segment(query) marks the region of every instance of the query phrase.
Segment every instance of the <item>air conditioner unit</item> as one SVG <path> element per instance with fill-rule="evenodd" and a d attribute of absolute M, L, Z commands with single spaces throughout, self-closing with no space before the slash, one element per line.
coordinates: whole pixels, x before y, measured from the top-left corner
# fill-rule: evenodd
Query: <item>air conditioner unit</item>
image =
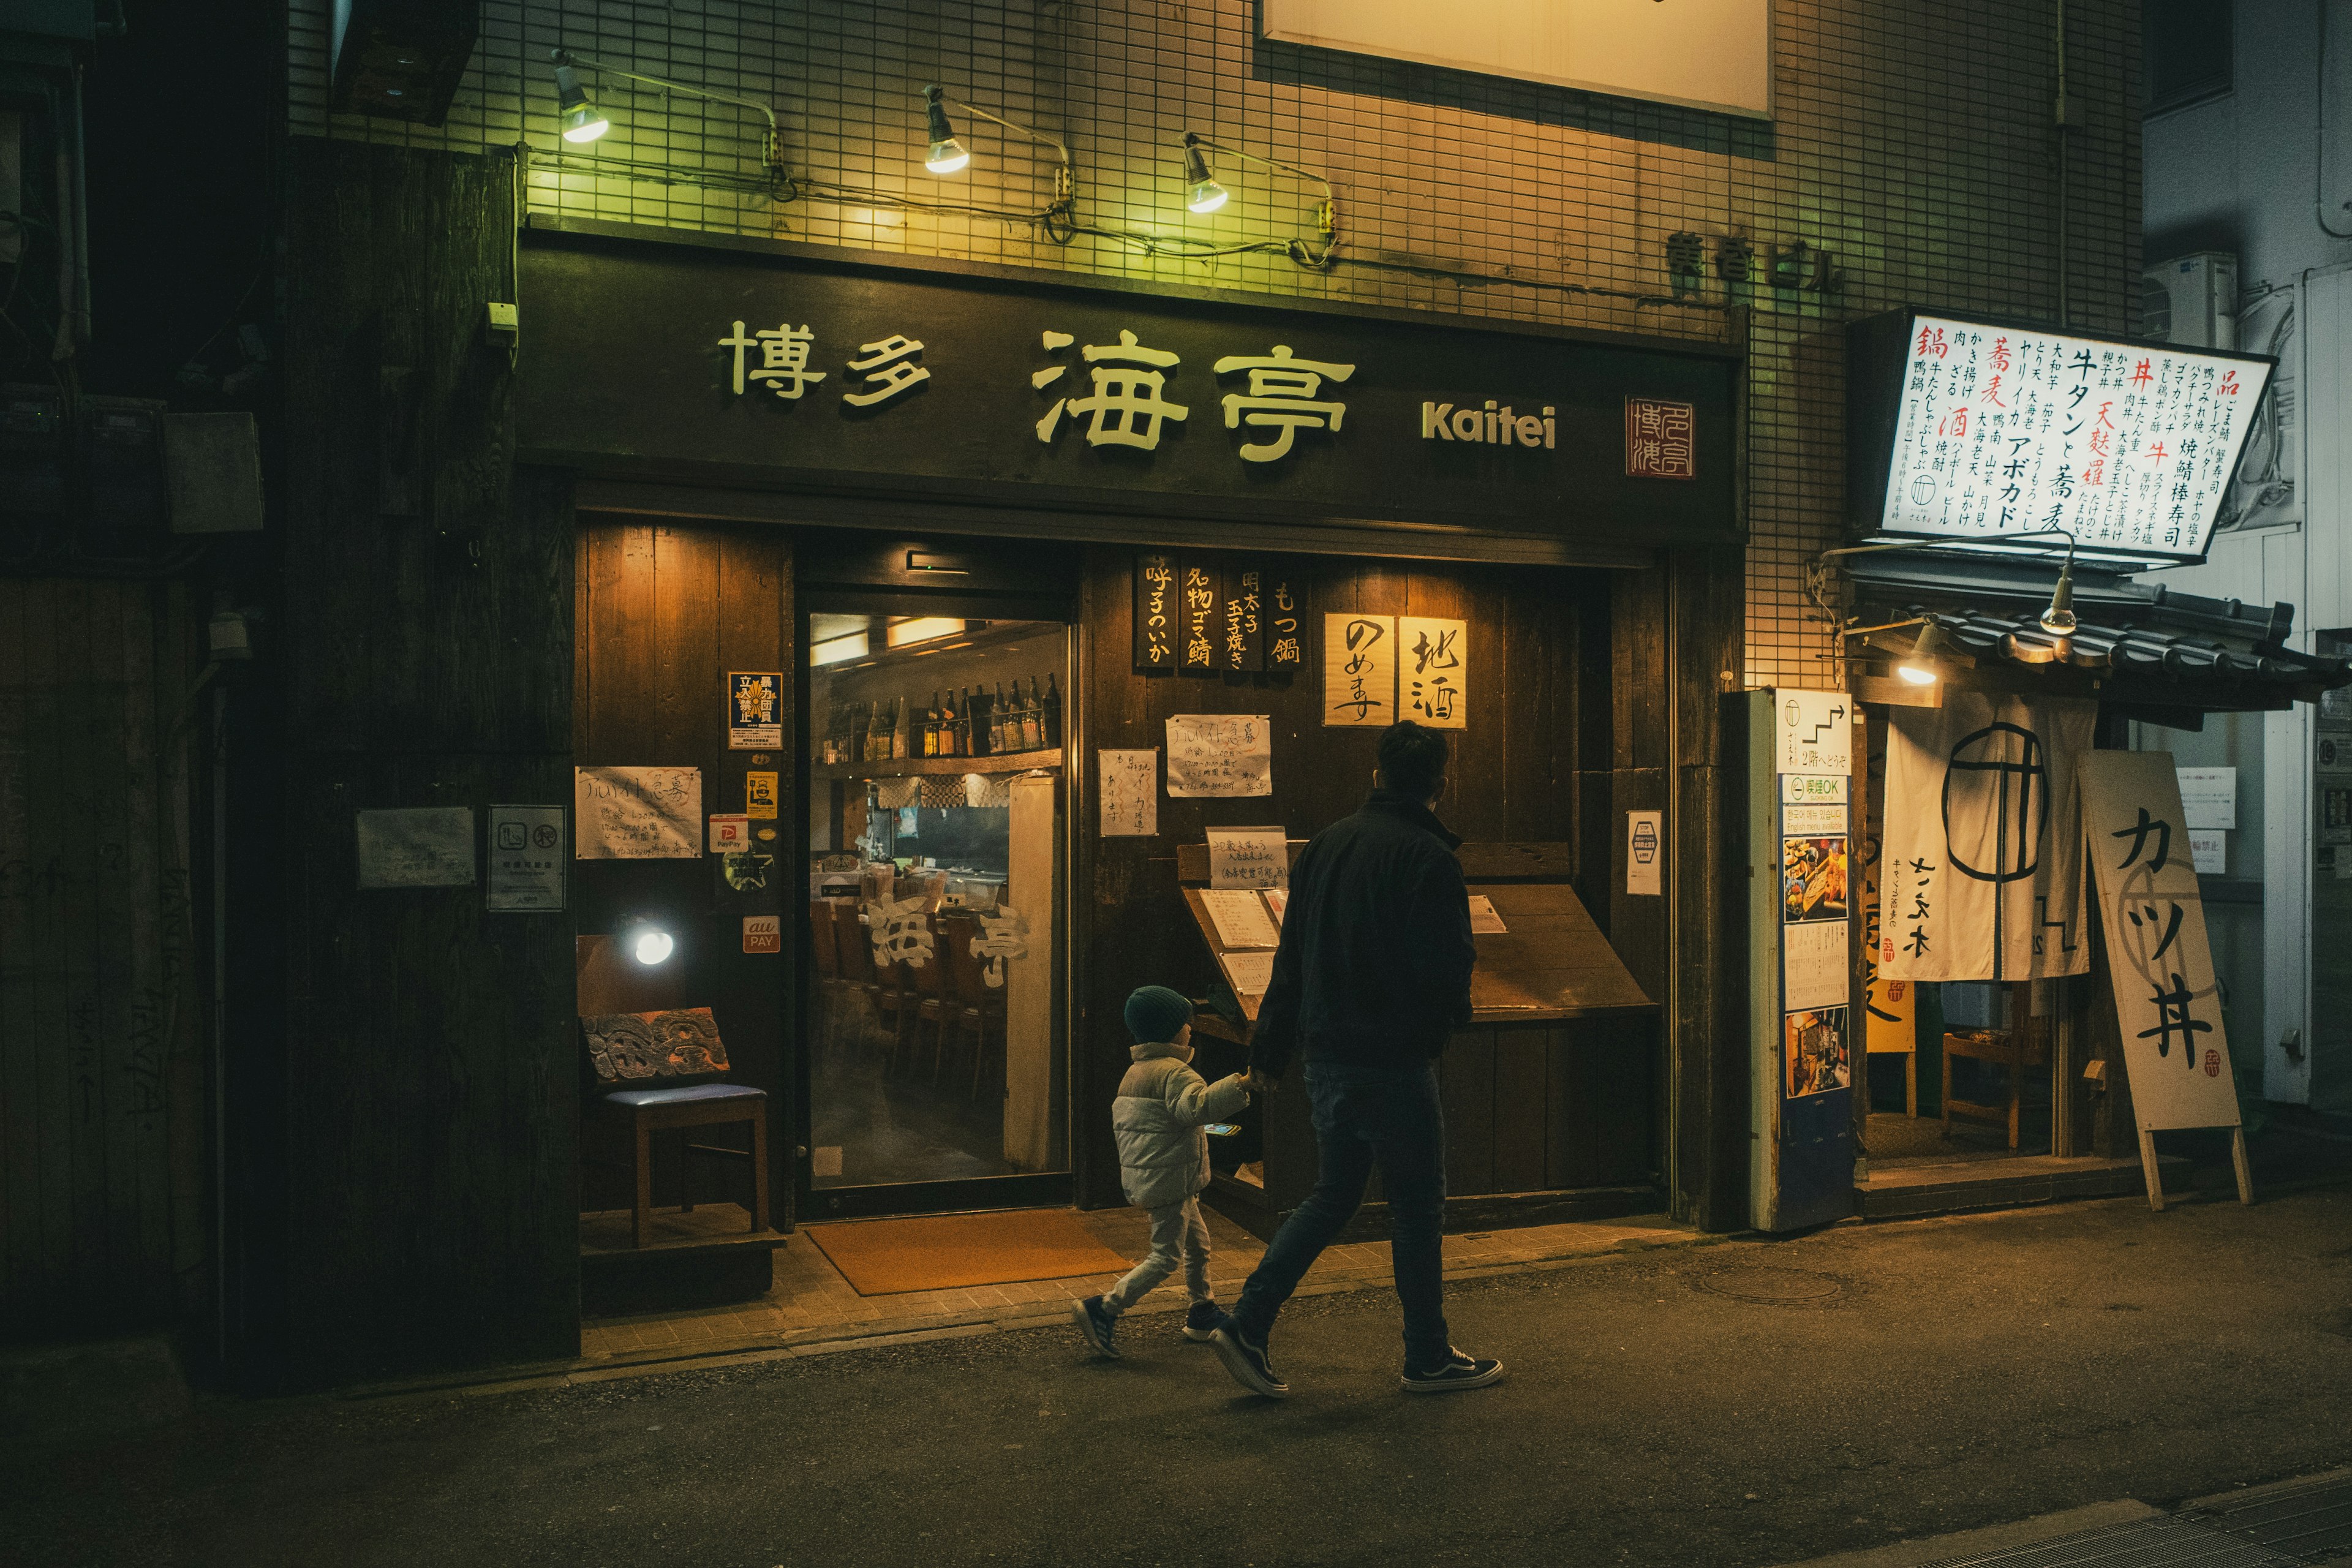
<path fill-rule="evenodd" d="M 2143 272 L 2141 297 L 2141 336 L 2189 347 L 2231 350 L 2237 346 L 2236 330 L 2238 260 L 2233 254 L 2208 251 L 2180 257 Z"/>

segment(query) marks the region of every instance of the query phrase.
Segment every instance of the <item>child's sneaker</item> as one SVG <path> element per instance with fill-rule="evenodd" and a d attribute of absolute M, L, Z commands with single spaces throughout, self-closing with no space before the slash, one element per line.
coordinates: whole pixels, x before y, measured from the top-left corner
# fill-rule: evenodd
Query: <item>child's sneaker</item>
<path fill-rule="evenodd" d="M 1182 1332 L 1188 1341 L 1203 1343 L 1211 1342 L 1215 1330 L 1227 1322 L 1227 1315 L 1215 1301 L 1195 1301 L 1191 1306 Z"/>
<path fill-rule="evenodd" d="M 1108 1359 L 1119 1359 L 1121 1354 L 1114 1342 L 1117 1317 L 1106 1310 L 1102 1296 L 1094 1296 L 1073 1302 L 1072 1317 L 1083 1336 L 1097 1353 Z"/>

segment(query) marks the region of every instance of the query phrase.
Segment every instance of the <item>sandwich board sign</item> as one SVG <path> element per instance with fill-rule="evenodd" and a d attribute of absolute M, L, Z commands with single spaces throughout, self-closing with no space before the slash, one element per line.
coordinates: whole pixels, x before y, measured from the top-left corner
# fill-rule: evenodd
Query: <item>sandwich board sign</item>
<path fill-rule="evenodd" d="M 2178 775 L 2170 753 L 2093 751 L 2081 759 L 2080 782 L 2086 847 L 2095 873 L 2108 965 L 2151 1207 L 2164 1207 L 2152 1136 L 2158 1130 L 2229 1127 L 2241 1202 L 2252 1202 L 2251 1175 L 2219 993 Z"/>

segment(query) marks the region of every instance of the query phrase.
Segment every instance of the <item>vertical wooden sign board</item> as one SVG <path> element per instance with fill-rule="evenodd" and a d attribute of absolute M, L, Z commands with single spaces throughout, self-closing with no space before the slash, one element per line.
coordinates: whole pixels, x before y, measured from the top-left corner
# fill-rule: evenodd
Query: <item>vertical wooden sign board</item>
<path fill-rule="evenodd" d="M 1768 690 L 1748 693 L 1751 896 L 1750 920 L 1753 1052 L 1751 1215 L 1757 1229 L 1783 1232 L 1846 1217 L 1853 1212 L 1852 1096 L 1853 1052 L 1862 1047 L 1852 1005 L 1852 878 L 1853 701 L 1844 692 Z"/>
<path fill-rule="evenodd" d="M 1216 673 L 1220 666 L 1219 648 L 1223 628 L 1219 613 L 1221 605 L 1217 570 L 1199 557 L 1184 557 L 1180 568 L 1181 622 L 1179 647 L 1179 668 L 1187 675 L 1209 675 Z"/>
<path fill-rule="evenodd" d="M 2229 1127 L 2241 1203 L 2252 1203 L 2251 1173 L 2203 910 L 2172 754 L 2102 751 L 2082 757 L 2080 779 L 2086 847 L 2095 873 L 2109 968 L 2150 1205 L 2164 1208 L 2153 1139 L 2157 1130 Z"/>
<path fill-rule="evenodd" d="M 1133 668 L 1139 674 L 1170 673 L 1176 668 L 1179 590 L 1175 556 L 1164 553 L 1139 552 L 1135 559 L 1133 587 Z"/>

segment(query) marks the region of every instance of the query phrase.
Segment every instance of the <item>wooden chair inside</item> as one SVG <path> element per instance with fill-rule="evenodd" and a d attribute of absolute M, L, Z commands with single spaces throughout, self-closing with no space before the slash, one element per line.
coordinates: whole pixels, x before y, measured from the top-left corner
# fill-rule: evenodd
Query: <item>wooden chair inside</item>
<path fill-rule="evenodd" d="M 951 959 L 946 948 L 950 939 L 946 920 L 936 914 L 928 917 L 934 942 L 930 960 L 920 966 L 909 966 L 919 998 L 916 1013 L 916 1046 L 919 1047 L 920 1026 L 927 1021 L 933 1027 L 933 1049 L 932 1083 L 937 1085 L 944 1056 L 947 1032 L 958 1003 L 951 978 Z"/>
<path fill-rule="evenodd" d="M 844 979 L 843 995 L 849 1005 L 847 1035 L 853 1050 L 864 1043 L 868 1008 L 877 1008 L 881 984 L 874 961 L 867 931 L 855 905 L 836 910 L 835 925 L 837 962 Z"/>
<path fill-rule="evenodd" d="M 2023 1083 L 2026 1068 L 2044 1065 L 2048 1059 L 2048 1020 L 2031 1016 L 2031 984 L 2021 984 L 2010 987 L 2010 1026 L 2000 1028 L 1967 1028 L 1947 1031 L 1943 1039 L 1941 1075 L 1943 1127 L 1948 1138 L 1953 1116 L 2006 1126 L 2010 1149 L 2020 1147 Z M 1955 1100 L 1952 1089 L 1952 1061 L 1960 1057 L 2004 1068 L 2008 1092 L 2003 1104 L 1994 1105 Z"/>
<path fill-rule="evenodd" d="M 995 1032 L 995 1053 L 1001 1064 L 1005 1046 L 1006 995 L 1002 986 L 991 987 L 986 984 L 985 961 L 972 951 L 973 941 L 980 933 L 977 921 L 958 917 L 948 921 L 953 934 L 948 941 L 950 955 L 952 980 L 957 994 L 955 1019 L 960 1032 L 970 1032 L 973 1040 L 973 1073 L 970 1095 L 977 1100 L 990 1054 L 989 1030 L 992 1022 Z"/>
<path fill-rule="evenodd" d="M 814 900 L 810 901 L 811 949 L 816 984 L 818 1049 L 828 1052 L 835 1042 L 845 988 L 834 929 L 835 909 L 829 900 Z"/>

